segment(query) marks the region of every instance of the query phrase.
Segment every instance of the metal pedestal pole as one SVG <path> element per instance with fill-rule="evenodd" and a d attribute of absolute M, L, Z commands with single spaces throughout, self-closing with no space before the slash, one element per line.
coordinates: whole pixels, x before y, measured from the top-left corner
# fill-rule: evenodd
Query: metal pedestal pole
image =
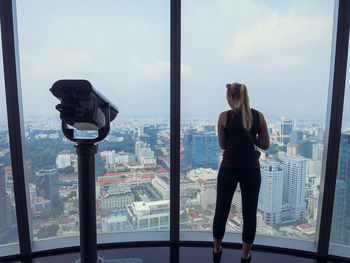
<path fill-rule="evenodd" d="M 98 148 L 96 144 L 92 143 L 80 143 L 75 145 L 78 158 L 78 171 L 79 193 L 79 207 L 80 215 L 79 213 L 80 236 L 80 254 L 81 258 L 76 262 L 87 263 L 103 262 L 103 259 L 97 257 L 97 246 L 96 223 L 96 208 L 95 163 L 95 156 Z"/>

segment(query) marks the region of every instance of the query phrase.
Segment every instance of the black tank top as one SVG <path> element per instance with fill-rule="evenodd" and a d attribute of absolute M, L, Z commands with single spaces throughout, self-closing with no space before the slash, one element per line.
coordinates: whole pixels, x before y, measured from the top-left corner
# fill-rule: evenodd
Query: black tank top
<path fill-rule="evenodd" d="M 221 165 L 225 167 L 254 168 L 259 168 L 260 166 L 257 154 L 254 146 L 245 129 L 243 128 L 241 110 L 235 111 L 231 110 L 227 112 L 227 119 L 226 124 L 224 129 L 226 140 L 226 148 L 223 154 L 223 159 Z M 259 112 L 251 107 L 251 111 L 253 116 L 253 123 L 251 128 L 249 132 L 255 141 L 256 136 L 260 131 L 260 121 Z"/>

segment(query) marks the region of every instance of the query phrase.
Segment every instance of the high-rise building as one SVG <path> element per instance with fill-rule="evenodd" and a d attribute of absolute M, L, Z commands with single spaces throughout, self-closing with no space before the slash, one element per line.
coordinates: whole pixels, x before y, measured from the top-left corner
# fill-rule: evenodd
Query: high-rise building
<path fill-rule="evenodd" d="M 322 128 L 318 128 L 316 131 L 315 135 L 317 140 L 323 141 L 324 139 L 325 130 Z"/>
<path fill-rule="evenodd" d="M 282 215 L 283 188 L 283 182 L 284 176 L 282 163 L 265 161 L 260 163 L 261 167 L 261 186 L 259 196 L 258 210 L 263 216 L 264 221 L 268 224 L 273 225 L 281 223 Z"/>
<path fill-rule="evenodd" d="M 310 140 L 302 140 L 301 142 L 300 140 L 297 146 L 297 155 L 307 158 L 311 158 L 312 156 L 312 146 L 313 142 Z"/>
<path fill-rule="evenodd" d="M 135 144 L 135 154 L 137 158 L 139 163 L 144 166 L 155 166 L 156 164 L 156 156 L 155 158 L 154 153 L 151 149 L 148 144 L 143 141 L 138 140 Z"/>
<path fill-rule="evenodd" d="M 290 144 L 295 145 L 296 145 L 301 141 L 303 140 L 303 133 L 302 131 L 294 130 L 293 130 L 290 135 Z"/>
<path fill-rule="evenodd" d="M 312 144 L 312 154 L 311 158 L 314 160 L 322 160 L 323 154 L 323 145 L 322 143 L 318 143 L 316 142 Z"/>
<path fill-rule="evenodd" d="M 71 159 L 70 155 L 71 155 L 70 151 L 66 150 L 59 153 L 56 159 L 56 165 L 58 169 L 66 168 L 67 167 L 71 166 Z"/>
<path fill-rule="evenodd" d="M 348 133 L 346 134 L 341 134 L 341 138 L 340 145 L 338 166 L 337 175 L 335 197 L 334 202 L 333 217 L 331 235 L 331 242 L 339 244 L 350 245 L 350 216 L 349 218 L 350 210 L 350 134 Z"/>
<path fill-rule="evenodd" d="M 290 143 L 290 136 L 292 132 L 293 126 L 293 121 L 289 119 L 284 119 L 281 125 L 280 132 L 280 142 L 286 145 L 289 143 Z"/>
<path fill-rule="evenodd" d="M 139 139 L 150 145 L 152 147 L 154 147 L 157 143 L 157 137 L 159 129 L 154 125 L 145 125 L 139 129 Z"/>
<path fill-rule="evenodd" d="M 36 179 L 36 184 L 37 196 L 43 197 L 43 198 L 51 201 L 51 208 L 55 207 L 58 203 L 59 199 L 58 182 L 58 174 L 56 169 L 43 169 L 38 172 L 35 173 Z"/>
<path fill-rule="evenodd" d="M 283 170 L 283 221 L 294 221 L 306 218 L 306 206 L 305 195 L 306 173 L 306 160 L 301 158 L 284 157 L 282 158 Z"/>
<path fill-rule="evenodd" d="M 213 131 L 202 131 L 190 130 L 184 133 L 184 158 L 185 166 L 186 170 L 201 168 L 208 168 L 217 169 L 217 154 L 219 150 L 218 145 L 218 139 L 216 133 Z"/>
<path fill-rule="evenodd" d="M 293 121 L 289 119 L 284 119 L 283 123 L 281 125 L 281 135 L 290 135 L 292 131 L 293 127 Z"/>
<path fill-rule="evenodd" d="M 292 157 L 296 157 L 297 149 L 297 145 L 291 145 L 291 144 L 287 146 L 287 151 L 286 156 Z"/>
<path fill-rule="evenodd" d="M 9 229 L 11 225 L 11 211 L 10 200 L 9 196 L 6 191 L 6 187 L 5 172 L 4 167 L 1 163 L 0 166 L 0 234 L 4 233 L 9 230 Z"/>

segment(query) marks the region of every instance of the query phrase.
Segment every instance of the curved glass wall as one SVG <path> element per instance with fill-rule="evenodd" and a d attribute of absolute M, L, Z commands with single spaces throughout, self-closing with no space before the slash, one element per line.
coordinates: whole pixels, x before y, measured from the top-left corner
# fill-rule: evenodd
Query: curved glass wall
<path fill-rule="evenodd" d="M 9 141 L 8 124 L 7 120 L 6 101 L 4 81 L 2 47 L 0 50 L 0 257 L 3 256 L 19 253 L 18 236 L 14 193 L 13 180 L 11 161 L 11 157 Z M 0 43 L 1 41 L 1 33 L 0 35 Z"/>
<path fill-rule="evenodd" d="M 153 1 L 106 1 L 102 2 L 90 1 L 63 1 L 52 3 L 45 1 L 17 1 L 20 56 L 27 155 L 30 167 L 29 184 L 31 191 L 32 221 L 33 236 L 35 241 L 60 237 L 78 236 L 79 232 L 77 158 L 73 143 L 67 140 L 61 132 L 59 114 L 55 109 L 58 100 L 48 91 L 55 81 L 61 79 L 86 79 L 120 109 L 120 113 L 113 123 L 108 137 L 99 144 L 99 151 L 96 157 L 96 178 L 97 230 L 98 234 L 105 233 L 147 231 L 169 231 L 169 64 L 169 1 Z M 118 235 L 114 235 L 113 240 L 118 239 Z M 90 136 L 83 133 L 77 135 Z"/>
<path fill-rule="evenodd" d="M 27 158 L 34 244 L 33 250 L 78 245 L 79 225 L 77 179 L 77 158 L 73 144 L 65 139 L 60 130 L 60 121 L 54 107 L 58 102 L 48 90 L 56 80 L 64 78 L 87 79 L 100 91 L 119 107 L 120 113 L 112 125 L 110 135 L 99 146 L 99 153 L 96 157 L 97 230 L 101 242 L 153 240 L 145 231 L 161 231 L 168 240 L 169 220 L 170 171 L 169 148 L 169 4 L 164 1 L 105 1 L 103 5 L 89 1 L 50 3 L 38 0 L 30 4 L 22 0 L 17 0 L 18 22 Z M 261 155 L 262 184 L 259 199 L 257 237 L 273 237 L 264 240 L 276 240 L 276 236 L 302 243 L 315 240 L 322 154 L 331 43 L 332 2 L 302 1 L 265 2 L 251 1 L 244 2 L 187 0 L 182 2 L 182 87 L 180 205 L 180 231 L 192 237 L 202 233 L 211 235 L 213 214 L 215 210 L 216 178 L 223 152 L 218 148 L 216 125 L 219 113 L 228 109 L 225 99 L 226 83 L 237 81 L 247 84 L 252 106 L 265 114 L 271 138 L 271 147 Z M 337 223 L 340 216 L 346 223 L 348 212 L 341 198 L 346 198 L 343 163 L 347 150 L 341 145 L 331 241 L 330 254 L 348 256 L 338 247 L 349 249 L 348 241 L 338 241 Z M 227 233 L 241 233 L 242 221 L 239 186 L 234 195 L 226 229 Z M 7 165 L 8 145 L 6 141 L 7 125 L 5 110 L 0 108 L 0 168 Z M 1 243 L 4 236 L 0 233 L 0 257 L 11 254 L 7 249 L 11 243 L 18 249 L 16 227 L 12 224 L 11 240 Z M 346 94 L 341 142 L 348 127 Z M 5 168 L 6 201 L 14 193 L 8 186 L 11 180 Z M 126 232 L 136 235 L 132 238 L 127 235 L 117 235 Z M 14 217 L 14 200 L 11 205 Z M 57 242 L 60 236 L 64 242 Z"/>
<path fill-rule="evenodd" d="M 330 243 L 330 253 L 336 255 L 349 257 L 350 251 L 350 233 L 349 229 L 350 221 L 350 77 L 350 69 L 349 65 L 350 53 L 348 50 L 348 61 L 345 91 L 343 111 L 342 126 L 339 150 L 337 174 L 336 185 L 334 200 L 333 214 L 332 223 Z"/>
<path fill-rule="evenodd" d="M 212 231 L 212 226 L 216 203 L 216 180 L 222 157 L 222 152 L 217 143 L 217 120 L 220 113 L 229 109 L 226 100 L 226 84 L 236 82 L 244 83 L 247 87 L 250 98 L 250 106 L 262 112 L 267 122 L 271 143 L 271 147 L 260 156 L 261 172 L 261 185 L 259 197 L 257 225 L 257 235 L 311 241 L 315 241 L 315 236 L 324 136 L 333 17 L 333 3 L 329 1 L 279 1 L 207 1 L 183 0 L 182 5 L 183 26 L 182 30 L 182 112 L 181 127 L 182 131 L 181 190 L 181 231 Z M 242 229 L 241 198 L 239 185 L 234 195 L 226 227 L 226 233 L 241 233 Z"/>

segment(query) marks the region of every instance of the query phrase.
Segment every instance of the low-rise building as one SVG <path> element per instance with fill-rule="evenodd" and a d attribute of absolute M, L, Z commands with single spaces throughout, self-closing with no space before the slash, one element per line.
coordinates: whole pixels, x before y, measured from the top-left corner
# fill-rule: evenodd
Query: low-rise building
<path fill-rule="evenodd" d="M 131 187 L 126 187 L 125 189 L 124 187 L 113 191 L 110 191 L 100 196 L 99 201 L 99 207 L 102 209 L 118 209 L 123 208 L 127 205 L 131 204 L 134 200 L 134 197 L 130 188 Z"/>
<path fill-rule="evenodd" d="M 134 202 L 126 207 L 127 211 L 128 226 L 131 231 L 142 230 L 168 230 L 169 228 L 170 216 L 169 218 L 170 206 L 170 200 L 160 200 L 162 201 L 146 202 Z"/>

